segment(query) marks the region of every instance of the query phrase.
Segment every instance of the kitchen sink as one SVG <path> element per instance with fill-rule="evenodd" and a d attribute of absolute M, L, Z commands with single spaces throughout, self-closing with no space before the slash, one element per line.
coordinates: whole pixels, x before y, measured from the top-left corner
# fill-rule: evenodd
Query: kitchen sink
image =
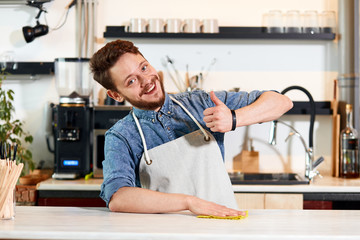
<path fill-rule="evenodd" d="M 232 184 L 245 184 L 268 185 L 286 185 L 305 184 L 309 184 L 309 180 L 305 179 L 306 178 L 302 177 L 295 173 L 252 173 L 232 172 L 234 173 L 229 173 L 230 181 L 231 179 Z"/>

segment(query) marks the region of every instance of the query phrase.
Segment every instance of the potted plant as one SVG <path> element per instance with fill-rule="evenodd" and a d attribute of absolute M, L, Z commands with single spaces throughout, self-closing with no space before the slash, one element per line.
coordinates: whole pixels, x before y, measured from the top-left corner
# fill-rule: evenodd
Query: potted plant
<path fill-rule="evenodd" d="M 6 90 L 2 88 L 2 83 L 6 78 L 6 74 L 5 69 L 1 69 L 0 72 L 0 140 L 2 144 L 10 144 L 12 147 L 12 153 L 14 150 L 14 146 L 17 146 L 16 155 L 16 162 L 24 162 L 24 167 L 22 175 L 24 175 L 31 170 L 35 169 L 35 165 L 32 158 L 32 152 L 25 146 L 33 142 L 33 137 L 29 133 L 24 131 L 23 126 L 23 122 L 18 119 L 15 119 L 14 114 L 15 110 L 13 105 L 14 97 L 14 91 L 10 89 Z"/>

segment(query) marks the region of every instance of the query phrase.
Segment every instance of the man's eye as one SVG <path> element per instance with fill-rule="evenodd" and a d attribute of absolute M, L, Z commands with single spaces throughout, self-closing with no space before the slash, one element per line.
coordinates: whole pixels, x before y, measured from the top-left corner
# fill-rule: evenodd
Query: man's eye
<path fill-rule="evenodd" d="M 131 79 L 128 81 L 128 85 L 130 85 L 134 83 L 135 81 L 135 79 Z"/>
<path fill-rule="evenodd" d="M 145 71 L 147 69 L 147 65 L 145 65 L 142 67 L 142 71 Z"/>

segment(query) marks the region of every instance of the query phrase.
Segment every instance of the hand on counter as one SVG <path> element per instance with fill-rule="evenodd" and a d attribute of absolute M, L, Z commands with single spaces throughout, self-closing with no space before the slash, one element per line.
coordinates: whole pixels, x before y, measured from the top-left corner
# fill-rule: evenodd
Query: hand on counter
<path fill-rule="evenodd" d="M 164 193 L 146 189 L 135 187 L 123 187 L 113 194 L 109 204 L 109 210 L 116 212 L 141 213 L 167 213 L 188 210 L 197 215 L 209 215 L 222 217 L 227 216 L 240 216 L 238 215 L 246 216 L 246 212 L 228 208 L 227 207 L 192 196 L 183 194 L 168 193 Z"/>
<path fill-rule="evenodd" d="M 221 217 L 232 216 L 246 216 L 246 212 L 233 209 L 211 202 L 192 196 L 189 196 L 187 201 L 188 203 L 188 210 L 195 214 L 200 215 L 217 216 Z"/>

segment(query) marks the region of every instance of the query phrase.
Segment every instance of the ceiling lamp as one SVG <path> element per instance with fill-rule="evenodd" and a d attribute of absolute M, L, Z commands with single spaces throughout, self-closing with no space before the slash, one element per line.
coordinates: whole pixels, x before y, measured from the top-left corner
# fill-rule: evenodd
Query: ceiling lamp
<path fill-rule="evenodd" d="M 45 35 L 49 32 L 49 27 L 46 25 L 40 24 L 38 19 L 39 19 L 42 12 L 46 12 L 46 11 L 43 7 L 43 3 L 53 1 L 51 0 L 28 0 L 27 3 L 28 6 L 35 7 L 39 9 L 39 12 L 35 18 L 37 21 L 37 25 L 34 27 L 28 26 L 24 26 L 22 29 L 25 40 L 27 43 L 31 42 L 37 37 L 39 37 Z"/>
<path fill-rule="evenodd" d="M 31 42 L 37 37 L 39 37 L 47 34 L 49 29 L 47 25 L 40 24 L 37 20 L 37 25 L 34 27 L 26 26 L 22 28 L 23 33 L 25 40 L 27 43 Z"/>

